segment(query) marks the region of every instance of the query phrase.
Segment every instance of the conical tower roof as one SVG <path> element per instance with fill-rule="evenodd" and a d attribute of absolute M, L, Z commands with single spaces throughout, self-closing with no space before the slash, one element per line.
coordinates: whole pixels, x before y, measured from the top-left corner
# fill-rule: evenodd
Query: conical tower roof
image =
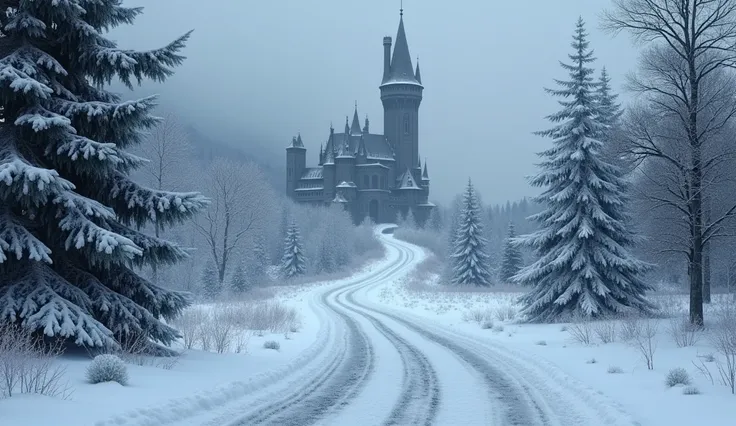
<path fill-rule="evenodd" d="M 402 11 L 398 31 L 391 61 L 390 72 L 386 83 L 398 82 L 420 84 L 416 77 L 412 63 L 407 40 L 404 27 L 403 18 L 403 9 Z"/>

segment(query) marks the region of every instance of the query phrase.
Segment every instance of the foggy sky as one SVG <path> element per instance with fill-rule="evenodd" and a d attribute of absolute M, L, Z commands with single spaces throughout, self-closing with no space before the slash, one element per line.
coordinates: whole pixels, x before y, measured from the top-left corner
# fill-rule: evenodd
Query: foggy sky
<path fill-rule="evenodd" d="M 188 59 L 164 85 L 146 84 L 136 94 L 159 93 L 163 102 L 208 135 L 248 150 L 254 142 L 284 158 L 284 149 L 293 135 L 300 131 L 308 150 L 307 165 L 316 165 L 319 145 L 327 140 L 331 121 L 340 132 L 357 99 L 361 121 L 368 113 L 372 133 L 382 133 L 382 109 L 378 88 L 382 75 L 382 36 L 389 35 L 395 40 L 399 19 L 399 0 L 273 0 L 257 2 L 253 0 L 128 0 L 125 5 L 146 7 L 134 25 L 114 30 L 112 36 L 124 48 L 147 49 L 161 46 L 190 29 L 195 30 L 184 52 Z M 635 67 L 638 53 L 625 33 L 614 38 L 599 31 L 599 13 L 611 3 L 607 0 L 530 0 L 526 1 L 466 0 L 462 2 L 439 0 L 404 0 L 404 22 L 414 65 L 418 55 L 425 89 L 420 112 L 420 155 L 428 160 L 431 183 L 431 199 L 447 203 L 471 177 L 488 204 L 534 195 L 538 190 L 529 186 L 525 177 L 535 173 L 536 153 L 548 146 L 550 142 L 531 133 L 550 126 L 543 118 L 557 109 L 556 101 L 544 92 L 543 87 L 553 87 L 553 78 L 567 78 L 557 62 L 570 53 L 571 38 L 578 15 L 585 19 L 597 60 L 596 67 L 607 66 L 615 89 L 621 93 L 625 75 Z"/>

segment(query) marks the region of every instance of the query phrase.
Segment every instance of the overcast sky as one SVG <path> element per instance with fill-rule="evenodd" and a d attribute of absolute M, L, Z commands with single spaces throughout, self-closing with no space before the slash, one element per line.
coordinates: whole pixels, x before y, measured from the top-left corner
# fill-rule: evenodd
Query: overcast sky
<path fill-rule="evenodd" d="M 195 121 L 196 127 L 216 138 L 247 149 L 255 142 L 281 154 L 293 135 L 300 131 L 308 149 L 308 165 L 316 165 L 318 148 L 328 137 L 330 121 L 339 131 L 357 99 L 361 120 L 368 113 L 372 132 L 382 132 L 382 109 L 378 88 L 382 75 L 382 36 L 389 35 L 395 40 L 399 19 L 399 0 L 268 0 L 218 0 L 204 3 L 200 0 L 126 0 L 126 4 L 146 7 L 135 25 L 114 30 L 113 37 L 124 47 L 143 49 L 161 46 L 189 29 L 195 30 L 184 52 L 188 59 L 165 85 L 146 84 L 142 93 L 157 93 L 185 119 Z M 531 133 L 549 126 L 543 117 L 556 109 L 555 101 L 542 90 L 553 85 L 553 79 L 567 77 L 557 63 L 570 52 L 571 37 L 578 15 L 586 20 L 598 61 L 595 68 L 606 65 L 619 92 L 626 74 L 636 66 L 637 52 L 626 34 L 613 38 L 599 30 L 599 13 L 611 4 L 609 0 L 467 0 L 460 2 L 441 0 L 404 0 L 404 19 L 411 56 L 419 57 L 425 91 L 420 111 L 420 155 L 427 158 L 430 171 L 432 199 L 447 203 L 471 176 L 486 202 L 503 202 L 535 194 L 525 177 L 535 173 L 536 154 L 550 143 Z"/>

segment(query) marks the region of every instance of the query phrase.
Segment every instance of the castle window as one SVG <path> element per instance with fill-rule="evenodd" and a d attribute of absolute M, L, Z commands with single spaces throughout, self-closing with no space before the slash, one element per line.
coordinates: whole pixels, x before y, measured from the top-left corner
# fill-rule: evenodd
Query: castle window
<path fill-rule="evenodd" d="M 381 176 L 380 179 L 380 185 L 381 189 L 387 189 L 386 186 L 386 181 L 385 176 Z"/>
<path fill-rule="evenodd" d="M 288 170 L 288 177 L 292 177 L 293 171 L 292 167 L 291 169 L 290 167 Z"/>
<path fill-rule="evenodd" d="M 364 188 L 368 189 L 370 185 L 369 182 L 369 177 L 368 175 L 364 175 L 364 180 L 363 184 Z"/>
<path fill-rule="evenodd" d="M 371 179 L 372 180 L 371 185 L 372 183 L 371 188 L 376 189 L 378 188 L 378 177 L 377 175 L 373 175 Z"/>
<path fill-rule="evenodd" d="M 410 130 L 410 124 L 409 115 L 410 114 L 406 113 L 404 115 L 404 134 L 408 135 L 411 133 Z"/>

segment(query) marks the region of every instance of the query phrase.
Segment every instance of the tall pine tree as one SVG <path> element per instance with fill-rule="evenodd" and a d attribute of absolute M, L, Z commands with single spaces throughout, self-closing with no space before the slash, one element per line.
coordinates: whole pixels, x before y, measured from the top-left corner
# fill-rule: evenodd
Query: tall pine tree
<path fill-rule="evenodd" d="M 127 101 L 103 88 L 115 78 L 130 87 L 146 78 L 163 82 L 184 59 L 179 53 L 189 34 L 158 50 L 139 52 L 120 48 L 103 34 L 121 24 L 131 24 L 143 9 L 122 7 L 118 1 L 10 1 L 0 15 L 2 51 L 0 62 L 0 105 L 4 119 L 0 126 L 0 320 L 23 324 L 26 329 L 72 340 L 80 346 L 108 346 L 128 337 L 145 336 L 168 345 L 179 333 L 163 322 L 174 317 L 189 304 L 186 294 L 169 291 L 152 284 L 136 273 L 134 267 L 167 265 L 187 258 L 187 252 L 175 244 L 139 232 L 147 223 L 163 228 L 184 221 L 206 206 L 206 199 L 195 193 L 175 193 L 146 188 L 130 180 L 130 172 L 143 164 L 142 159 L 128 153 L 159 120 L 150 114 L 155 105 L 154 97 Z"/>
<path fill-rule="evenodd" d="M 554 321 L 565 315 L 574 314 L 596 317 L 627 311 L 648 312 L 653 307 L 643 296 L 650 287 L 639 278 L 647 265 L 633 257 L 629 250 L 634 238 L 627 227 L 625 183 L 620 177 L 618 169 L 604 161 L 600 154 L 601 142 L 596 138 L 605 132 L 606 126 L 598 121 L 601 113 L 595 98 L 596 83 L 592 81 L 593 70 L 587 65 L 594 61 L 582 19 L 577 22 L 573 45 L 574 53 L 569 56 L 572 64 L 562 64 L 570 76 L 570 81 L 558 81 L 560 89 L 546 91 L 560 98 L 561 110 L 547 118 L 556 126 L 538 134 L 553 139 L 553 147 L 541 153 L 541 172 L 530 181 L 532 185 L 546 188 L 536 201 L 546 203 L 547 209 L 532 217 L 541 224 L 539 231 L 523 237 L 522 241 L 535 249 L 540 258 L 522 271 L 514 278 L 520 283 L 533 286 L 532 290 L 520 299 L 524 305 L 523 312 L 529 322 Z"/>
<path fill-rule="evenodd" d="M 252 288 L 252 284 L 251 277 L 248 277 L 245 272 L 245 268 L 241 261 L 239 262 L 236 267 L 230 280 L 230 289 L 233 294 L 238 295 L 242 294 L 251 290 Z"/>
<path fill-rule="evenodd" d="M 491 275 L 488 268 L 489 257 L 486 251 L 486 241 L 483 236 L 482 220 L 480 216 L 481 209 L 471 181 L 469 179 L 463 200 L 462 209 L 459 217 L 457 230 L 454 241 L 453 253 L 451 257 L 453 266 L 452 283 L 460 285 L 491 286 Z"/>
<path fill-rule="evenodd" d="M 613 93 L 611 85 L 611 80 L 604 66 L 600 74 L 594 96 L 598 111 L 598 121 L 606 127 L 597 138 L 603 145 L 600 151 L 605 161 L 619 168 L 622 172 L 626 171 L 628 172 L 633 170 L 634 165 L 632 161 L 625 161 L 621 147 L 619 127 L 621 117 L 623 113 L 621 107 L 617 102 L 618 95 Z"/>
<path fill-rule="evenodd" d="M 287 234 L 285 240 L 285 248 L 281 263 L 281 268 L 283 276 L 287 278 L 291 278 L 302 275 L 306 272 L 306 259 L 300 233 L 296 223 L 292 222 L 287 229 Z"/>
<path fill-rule="evenodd" d="M 523 265 L 523 258 L 520 250 L 515 242 L 515 230 L 513 222 L 509 222 L 507 237 L 505 240 L 503 254 L 500 271 L 500 278 L 506 283 L 511 282 L 512 277 L 517 274 Z"/>

